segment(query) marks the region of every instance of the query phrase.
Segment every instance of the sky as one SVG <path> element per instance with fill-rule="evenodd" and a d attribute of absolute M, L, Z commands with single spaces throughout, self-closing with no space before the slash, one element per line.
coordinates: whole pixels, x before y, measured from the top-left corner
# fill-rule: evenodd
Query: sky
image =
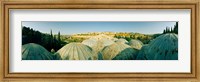
<path fill-rule="evenodd" d="M 175 23 L 175 22 L 164 21 L 162 22 L 64 22 L 58 21 L 54 22 L 40 21 L 23 21 L 22 24 L 22 26 L 24 26 L 32 28 L 35 30 L 37 30 L 43 33 L 50 33 L 51 29 L 53 33 L 54 34 L 58 34 L 59 30 L 62 36 L 63 35 L 70 35 L 79 33 L 96 32 L 135 32 L 145 34 L 151 34 L 162 33 L 165 28 L 168 27 L 174 27 Z"/>

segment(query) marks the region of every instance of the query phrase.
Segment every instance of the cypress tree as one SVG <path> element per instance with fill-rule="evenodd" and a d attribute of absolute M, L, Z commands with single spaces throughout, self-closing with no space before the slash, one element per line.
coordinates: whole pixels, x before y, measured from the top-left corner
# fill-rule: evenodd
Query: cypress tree
<path fill-rule="evenodd" d="M 166 33 L 169 33 L 169 30 L 167 26 L 166 29 Z"/>
<path fill-rule="evenodd" d="M 165 34 L 166 33 L 164 28 L 163 34 Z"/>
<path fill-rule="evenodd" d="M 171 29 L 170 33 L 174 33 L 172 26 Z"/>
<path fill-rule="evenodd" d="M 54 43 L 53 38 L 52 29 L 50 32 L 50 45 L 52 49 L 53 47 L 53 41 Z"/>
<path fill-rule="evenodd" d="M 61 41 L 60 36 L 60 30 L 58 33 L 58 41 L 60 42 Z"/>
<path fill-rule="evenodd" d="M 163 34 L 170 33 L 174 33 L 178 34 L 178 22 L 175 23 L 177 24 L 175 24 L 173 29 L 173 27 L 169 28 L 171 27 L 167 27 L 163 30 Z"/>
<path fill-rule="evenodd" d="M 174 33 L 178 34 L 178 23 L 177 21 L 174 27 Z"/>
<path fill-rule="evenodd" d="M 61 43 L 60 34 L 60 30 L 58 33 L 58 45 L 56 45 L 60 48 L 61 47 Z"/>

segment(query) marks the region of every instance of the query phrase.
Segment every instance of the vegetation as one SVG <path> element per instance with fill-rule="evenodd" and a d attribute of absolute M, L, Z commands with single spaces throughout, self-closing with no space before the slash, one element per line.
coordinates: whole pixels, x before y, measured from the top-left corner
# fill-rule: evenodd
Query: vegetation
<path fill-rule="evenodd" d="M 53 50 L 52 49 L 56 51 L 66 44 L 66 42 L 62 41 L 60 37 L 60 32 L 58 33 L 58 37 L 54 36 L 53 37 L 52 31 L 51 29 L 50 34 L 45 34 L 38 31 L 34 30 L 31 28 L 24 26 L 22 28 L 22 45 L 29 43 L 36 43 L 43 46 L 44 47 L 49 51 Z"/>
<path fill-rule="evenodd" d="M 132 39 L 136 39 L 141 41 L 142 43 L 147 44 L 153 39 L 159 36 L 160 35 L 162 34 L 150 35 L 143 34 L 137 33 L 117 33 L 117 35 L 116 33 L 114 37 L 119 39 L 122 38 L 127 39 L 125 40 L 130 41 Z"/>
<path fill-rule="evenodd" d="M 166 28 L 163 32 L 163 34 L 169 33 L 173 33 L 178 34 L 178 23 L 177 21 L 173 28 L 171 27 L 172 28 L 166 27 Z"/>

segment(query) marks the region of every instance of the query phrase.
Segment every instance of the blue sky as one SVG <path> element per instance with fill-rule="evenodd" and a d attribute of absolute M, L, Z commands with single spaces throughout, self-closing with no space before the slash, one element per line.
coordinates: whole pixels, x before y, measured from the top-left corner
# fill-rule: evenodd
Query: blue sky
<path fill-rule="evenodd" d="M 54 22 L 36 21 L 23 21 L 22 24 L 22 26 L 24 26 L 32 28 L 35 30 L 37 30 L 43 33 L 50 33 L 51 28 L 53 32 L 53 34 L 57 34 L 60 30 L 60 32 L 62 35 L 69 34 L 67 35 L 79 33 L 96 32 L 131 32 L 135 32 L 139 33 L 148 34 L 162 33 L 165 28 L 168 27 L 173 27 L 175 24 L 175 22 L 169 22 L 165 21 L 161 22 Z"/>

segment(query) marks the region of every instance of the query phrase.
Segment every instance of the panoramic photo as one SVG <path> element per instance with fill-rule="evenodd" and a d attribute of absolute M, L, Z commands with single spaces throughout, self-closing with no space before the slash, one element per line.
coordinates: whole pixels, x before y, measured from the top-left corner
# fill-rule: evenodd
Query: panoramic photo
<path fill-rule="evenodd" d="M 48 22 L 50 21 L 22 21 L 22 60 L 178 60 L 178 22 L 172 21 L 167 21 L 157 22 L 159 21 L 151 22 L 129 22 L 125 21 L 119 22 L 101 22 L 103 21 L 97 22 L 84 22 L 54 21 Z"/>

